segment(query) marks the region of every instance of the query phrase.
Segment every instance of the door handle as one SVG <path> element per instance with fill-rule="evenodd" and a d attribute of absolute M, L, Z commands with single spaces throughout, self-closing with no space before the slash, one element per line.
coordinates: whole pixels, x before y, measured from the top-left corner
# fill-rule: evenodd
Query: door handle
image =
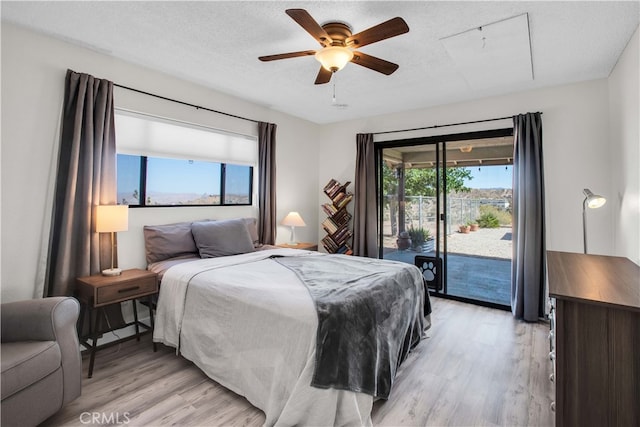
<path fill-rule="evenodd" d="M 440 219 L 441 221 L 445 221 L 446 216 L 444 215 L 446 214 L 442 213 L 440 215 Z"/>

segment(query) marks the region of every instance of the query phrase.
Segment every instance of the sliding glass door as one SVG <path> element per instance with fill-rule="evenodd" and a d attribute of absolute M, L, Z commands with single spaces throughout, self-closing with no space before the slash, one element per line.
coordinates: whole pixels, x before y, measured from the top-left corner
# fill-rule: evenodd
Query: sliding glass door
<path fill-rule="evenodd" d="M 434 294 L 507 309 L 510 302 L 511 237 L 511 170 L 513 143 L 510 129 L 389 142 L 377 144 L 379 164 L 379 257 L 414 264 L 422 268 Z"/>

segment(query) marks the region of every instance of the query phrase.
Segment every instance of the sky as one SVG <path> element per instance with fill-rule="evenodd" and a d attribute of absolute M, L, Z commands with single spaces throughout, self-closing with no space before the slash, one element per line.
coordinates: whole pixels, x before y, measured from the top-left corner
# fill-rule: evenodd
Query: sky
<path fill-rule="evenodd" d="M 157 192 L 182 194 L 181 193 L 215 195 L 220 195 L 220 164 L 211 162 L 156 158 L 149 157 L 147 165 L 147 193 Z M 139 170 L 140 156 L 120 155 L 118 157 L 118 193 L 131 192 L 139 187 Z M 227 165 L 227 183 L 226 188 L 227 194 L 239 193 L 246 194 L 249 187 L 248 181 L 249 177 L 246 166 Z"/>
<path fill-rule="evenodd" d="M 471 173 L 474 179 L 465 181 L 465 185 L 471 188 L 481 189 L 492 188 L 512 188 L 512 175 L 513 169 L 512 164 L 508 166 L 496 166 L 470 167 Z"/>
<path fill-rule="evenodd" d="M 156 158 L 148 158 L 147 190 L 151 193 L 157 192 L 182 194 L 180 193 L 218 195 L 220 186 L 220 163 Z M 496 188 L 512 188 L 512 167 L 513 166 L 493 166 L 469 167 L 473 178 L 464 182 L 468 187 L 477 189 Z M 130 192 L 138 187 L 139 175 L 139 156 L 118 155 L 118 185 L 119 193 Z M 231 194 L 236 193 L 246 194 L 248 187 L 248 175 L 246 167 L 227 165 L 227 193 Z"/>

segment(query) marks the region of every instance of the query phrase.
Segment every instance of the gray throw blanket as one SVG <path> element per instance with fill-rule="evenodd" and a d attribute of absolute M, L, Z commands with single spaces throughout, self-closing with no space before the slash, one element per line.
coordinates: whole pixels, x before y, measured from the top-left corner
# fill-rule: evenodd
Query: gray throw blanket
<path fill-rule="evenodd" d="M 299 257 L 274 257 L 275 261 L 295 272 L 308 288 L 316 307 L 318 318 L 315 370 L 311 385 L 320 388 L 333 388 L 366 393 L 375 397 L 388 398 L 397 369 L 408 353 L 420 340 L 423 332 L 423 301 L 425 297 L 422 276 L 416 267 L 408 264 L 340 255 Z"/>

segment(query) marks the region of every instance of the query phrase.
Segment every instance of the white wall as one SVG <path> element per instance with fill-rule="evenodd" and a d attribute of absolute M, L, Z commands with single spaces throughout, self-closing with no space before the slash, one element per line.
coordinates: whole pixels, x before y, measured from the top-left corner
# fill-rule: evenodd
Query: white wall
<path fill-rule="evenodd" d="M 607 80 L 605 79 L 520 93 L 402 113 L 327 125 L 321 131 L 323 148 L 320 152 L 320 184 L 332 177 L 345 181 L 354 179 L 355 147 L 355 134 L 361 132 L 377 132 L 439 125 L 510 116 L 520 113 L 543 111 L 543 142 L 546 195 L 547 249 L 582 253 L 582 188 L 590 188 L 595 192 L 610 193 L 612 188 L 610 151 L 611 147 L 608 143 L 608 124 L 609 120 Z M 613 254 L 613 219 L 615 208 L 609 204 L 602 208 L 589 213 L 589 248 L 591 253 Z M 468 131 L 495 125 L 488 124 L 458 127 L 455 131 Z M 451 132 L 452 128 L 440 128 L 428 134 Z M 420 136 L 418 132 L 394 137 Z M 389 140 L 393 136 L 386 135 L 378 140 Z M 323 196 L 320 191 L 319 200 L 323 201 Z"/>
<path fill-rule="evenodd" d="M 3 22 L 2 29 L 2 109 L 1 201 L 2 205 L 1 228 L 1 296 L 3 301 L 40 297 L 38 272 L 43 262 L 43 238 L 48 232 L 52 188 L 51 171 L 56 168 L 61 106 L 63 101 L 65 72 L 68 68 L 110 80 L 123 85 L 256 120 L 277 123 L 277 216 L 282 219 L 290 210 L 298 210 L 308 224 L 316 224 L 318 220 L 317 209 L 318 165 L 316 161 L 318 125 L 245 101 L 92 51 L 49 38 Z M 130 231 L 119 233 L 119 255 L 121 267 L 145 267 L 142 225 L 206 218 L 223 218 L 255 215 L 258 207 L 190 207 L 186 208 L 164 208 L 130 209 Z M 209 125 L 218 128 L 257 135 L 255 124 L 186 107 L 116 88 L 114 96 L 116 106 Z M 297 229 L 297 238 L 302 241 L 317 241 L 317 231 L 314 226 Z M 277 242 L 288 241 L 290 230 L 279 225 Z"/>
<path fill-rule="evenodd" d="M 640 79 L 639 54 L 640 50 L 640 30 L 637 29 L 617 63 L 609 78 L 610 132 L 609 142 L 612 147 L 612 177 L 613 185 L 608 196 L 608 201 L 614 210 L 615 240 L 615 254 L 629 258 L 640 266 L 640 123 L 639 119 Z"/>

